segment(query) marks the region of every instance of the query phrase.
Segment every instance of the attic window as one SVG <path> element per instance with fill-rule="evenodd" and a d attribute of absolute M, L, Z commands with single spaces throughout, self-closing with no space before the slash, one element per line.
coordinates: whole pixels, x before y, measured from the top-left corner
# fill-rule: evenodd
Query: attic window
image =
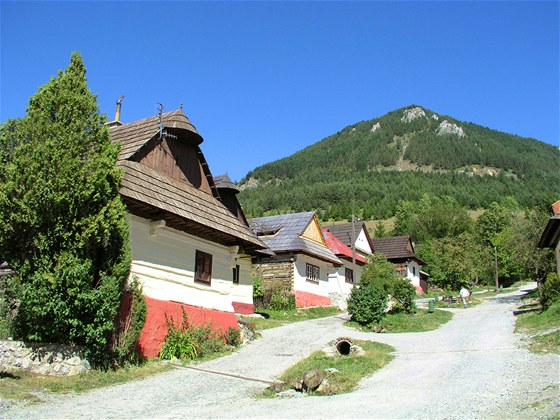
<path fill-rule="evenodd" d="M 273 236 L 277 234 L 280 230 L 281 229 L 274 229 L 276 230 L 271 230 L 261 231 L 257 232 L 257 236 L 261 237 L 264 236 Z"/>

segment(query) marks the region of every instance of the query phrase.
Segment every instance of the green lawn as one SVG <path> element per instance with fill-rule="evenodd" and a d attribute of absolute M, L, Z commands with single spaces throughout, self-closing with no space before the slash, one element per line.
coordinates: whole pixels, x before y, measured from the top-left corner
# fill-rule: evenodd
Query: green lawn
<path fill-rule="evenodd" d="M 315 369 L 319 369 L 327 380 L 327 384 L 311 394 L 316 395 L 332 395 L 350 392 L 357 387 L 361 379 L 370 375 L 387 364 L 395 357 L 390 354 L 396 349 L 388 345 L 374 342 L 354 340 L 352 344 L 360 346 L 364 350 L 363 354 L 336 355 L 331 357 L 322 351 L 316 351 L 284 372 L 280 378 L 284 385 L 274 390 L 268 389 L 263 396 L 272 397 L 280 390 L 285 390 L 290 388 L 292 384 L 300 382 L 305 372 Z"/>
<path fill-rule="evenodd" d="M 525 312 L 518 313 L 516 321 L 516 332 L 528 335 L 527 347 L 532 351 L 536 353 L 553 353 L 560 354 L 560 302 L 557 302 L 543 312 L 539 304 L 533 300 L 526 299 L 526 303 L 518 309 Z"/>
<path fill-rule="evenodd" d="M 426 309 L 417 309 L 416 314 L 406 314 L 402 313 L 394 314 L 387 314 L 379 324 L 383 328 L 382 332 L 393 333 L 420 332 L 435 330 L 450 320 L 453 316 L 452 312 L 436 309 L 432 314 Z M 348 321 L 346 325 L 365 331 L 372 331 L 354 321 Z"/>
<path fill-rule="evenodd" d="M 272 328 L 295 322 L 327 317 L 333 316 L 343 312 L 339 308 L 333 307 L 315 307 L 317 308 L 286 310 L 282 311 L 266 310 L 256 310 L 256 313 L 262 315 L 264 318 L 250 317 L 242 317 L 248 322 L 253 325 L 256 331 Z"/>

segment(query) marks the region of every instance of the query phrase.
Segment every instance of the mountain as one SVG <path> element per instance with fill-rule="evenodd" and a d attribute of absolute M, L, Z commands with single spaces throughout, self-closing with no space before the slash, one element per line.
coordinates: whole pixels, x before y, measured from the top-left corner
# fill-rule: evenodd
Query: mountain
<path fill-rule="evenodd" d="M 557 147 L 532 139 L 504 133 L 472 123 L 463 122 L 449 116 L 444 116 L 417 105 L 413 105 L 390 112 L 384 116 L 352 125 L 290 156 L 261 166 L 251 171 L 240 183 L 241 192 L 239 198 L 248 217 L 257 217 L 262 215 L 315 210 L 322 219 L 346 219 L 353 211 L 364 219 L 389 217 L 393 215 L 399 200 L 418 200 L 425 194 L 453 197 L 461 204 L 471 209 L 488 207 L 492 201 L 499 201 L 507 196 L 513 196 L 521 206 L 531 206 L 560 195 L 560 151 Z"/>

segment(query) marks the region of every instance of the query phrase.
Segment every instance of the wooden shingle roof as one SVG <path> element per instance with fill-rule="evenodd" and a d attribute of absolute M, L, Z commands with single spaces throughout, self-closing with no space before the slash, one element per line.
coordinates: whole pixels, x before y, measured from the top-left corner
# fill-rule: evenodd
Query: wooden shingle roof
<path fill-rule="evenodd" d="M 422 260 L 416 256 L 410 240 L 410 236 L 397 236 L 395 237 L 388 237 L 374 238 L 372 239 L 374 251 L 384 254 L 389 261 L 394 260 L 400 260 L 413 259 L 417 261 L 421 264 L 423 264 Z M 408 249 L 409 241 L 411 249 Z"/>
<path fill-rule="evenodd" d="M 238 194 L 239 190 L 239 189 L 236 185 L 229 177 L 227 174 L 226 175 L 222 175 L 213 177 L 214 181 L 215 184 L 218 189 L 228 189 L 233 191 Z"/>
<path fill-rule="evenodd" d="M 153 220 L 165 219 L 168 224 L 227 245 L 234 245 L 241 240 L 245 245 L 255 249 L 262 249 L 267 247 L 249 228 L 240 221 L 218 200 L 211 195 L 199 190 L 185 182 L 177 180 L 137 162 L 123 160 L 117 164 L 124 169 L 124 175 L 120 192 L 129 208 L 132 212 L 136 211 L 143 214 L 151 213 Z"/>
<path fill-rule="evenodd" d="M 160 119 L 163 127 L 171 130 L 176 129 L 186 130 L 190 135 L 190 137 L 195 144 L 200 144 L 203 140 L 194 126 L 182 111 L 182 109 L 173 111 L 151 117 L 122 125 L 109 127 L 109 131 L 112 141 L 121 143 L 121 150 L 119 156 L 119 160 L 128 159 L 146 143 L 160 132 Z"/>
<path fill-rule="evenodd" d="M 342 265 L 342 262 L 326 247 L 316 242 L 301 236 L 313 220 L 314 216 L 314 212 L 304 212 L 302 213 L 296 213 L 250 219 L 249 224 L 253 230 L 274 253 L 291 252 L 299 252 L 310 255 L 325 261 L 331 262 L 337 265 Z"/>

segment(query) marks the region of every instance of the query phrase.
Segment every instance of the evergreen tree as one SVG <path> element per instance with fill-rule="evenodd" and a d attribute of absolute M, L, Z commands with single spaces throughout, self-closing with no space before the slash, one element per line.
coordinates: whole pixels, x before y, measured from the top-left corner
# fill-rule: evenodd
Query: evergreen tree
<path fill-rule="evenodd" d="M 86 69 L 79 53 L 73 53 L 68 68 L 54 77 L 31 98 L 25 118 L 8 121 L 0 130 L 0 254 L 18 274 L 12 283 L 19 305 L 13 328 L 14 337 L 26 340 L 66 343 L 84 346 L 88 357 L 95 363 L 106 359 L 107 351 L 130 266 L 130 255 L 126 210 L 119 194 L 121 171 L 115 166 L 119 148 L 110 141 L 103 116 L 99 115 L 96 98 L 87 88 Z"/>

